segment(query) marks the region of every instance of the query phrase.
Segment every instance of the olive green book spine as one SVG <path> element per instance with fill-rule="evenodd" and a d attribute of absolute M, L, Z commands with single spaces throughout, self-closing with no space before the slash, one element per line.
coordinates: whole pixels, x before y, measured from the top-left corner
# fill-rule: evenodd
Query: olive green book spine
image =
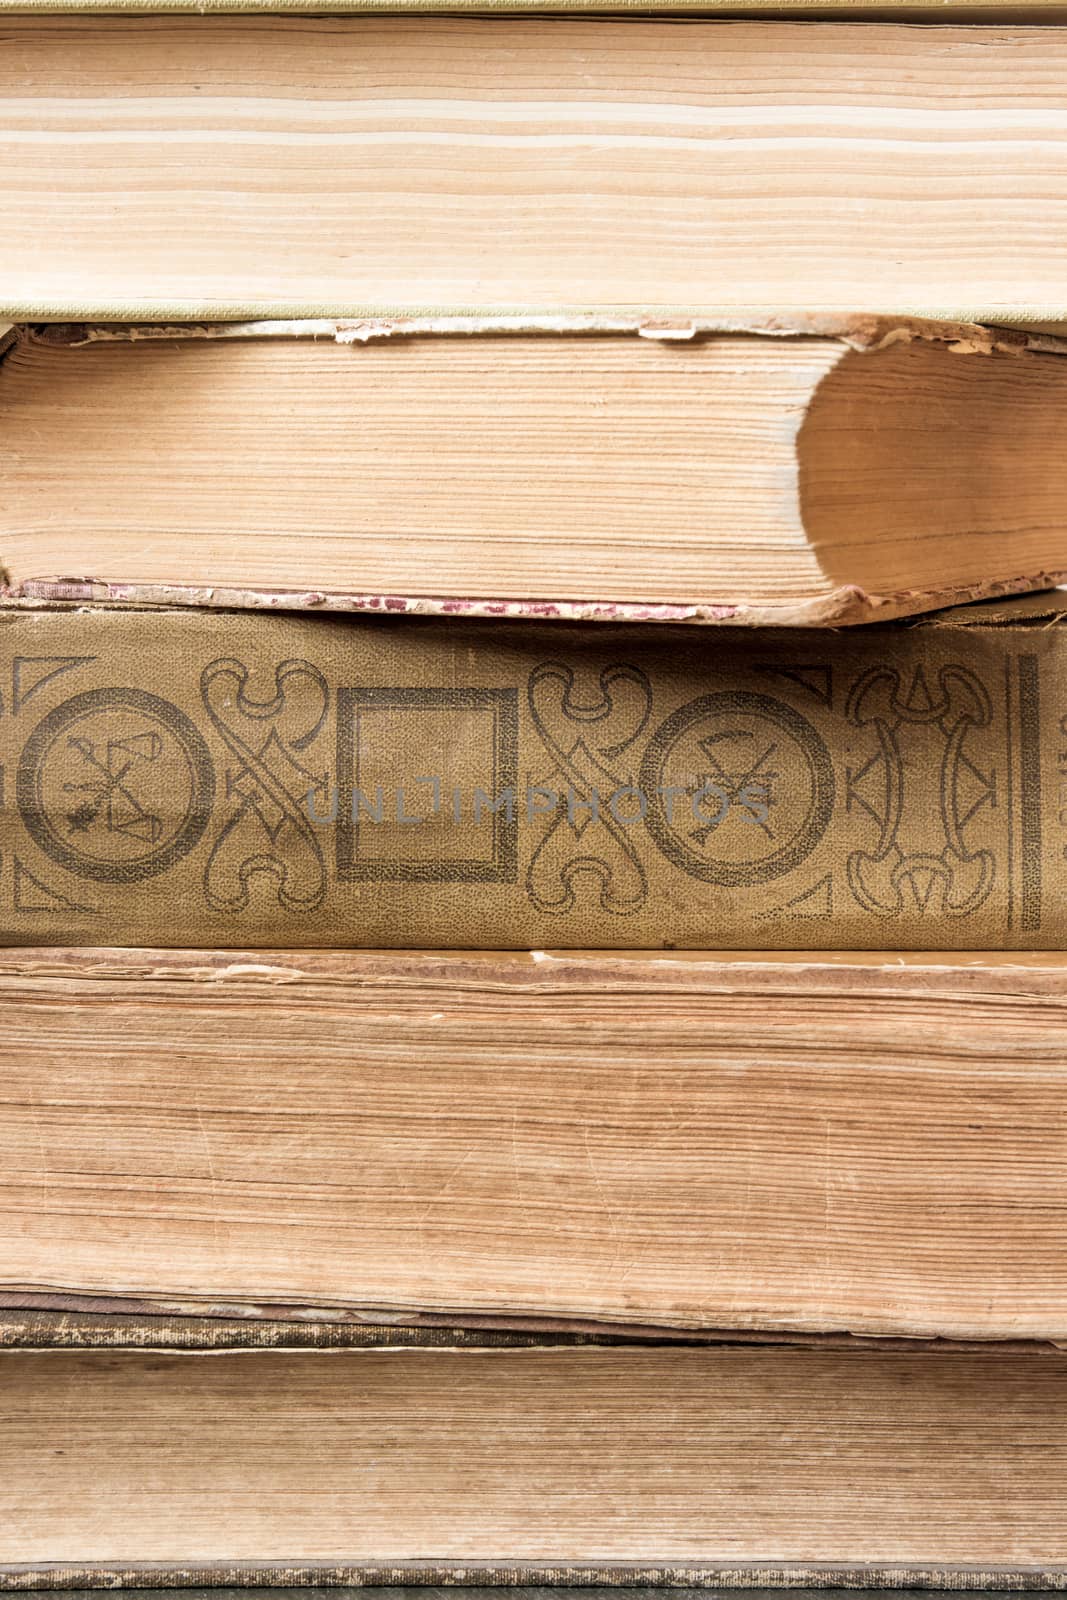
<path fill-rule="evenodd" d="M 1063 949 L 1067 943 L 1067 812 L 1061 768 L 1067 700 L 1067 636 L 1054 596 L 944 612 L 922 622 L 838 631 L 754 629 L 741 635 L 669 628 L 107 607 L 12 607 L 0 613 L 0 747 L 7 799 L 0 833 L 3 934 L 6 943 L 217 947 Z"/>

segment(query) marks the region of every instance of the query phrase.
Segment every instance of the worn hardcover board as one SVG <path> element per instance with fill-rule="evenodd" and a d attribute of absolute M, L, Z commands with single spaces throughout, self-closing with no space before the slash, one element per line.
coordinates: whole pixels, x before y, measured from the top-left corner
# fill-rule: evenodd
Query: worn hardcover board
<path fill-rule="evenodd" d="M 817 1333 L 744 1329 L 673 1329 L 647 1324 L 617 1324 L 546 1317 L 409 1314 L 402 1319 L 380 1308 L 358 1311 L 324 1307 L 203 1307 L 175 1312 L 147 1302 L 57 1293 L 32 1296 L 33 1304 L 17 1302 L 16 1296 L 0 1291 L 0 1352 L 23 1350 L 202 1352 L 287 1350 L 434 1349 L 471 1350 L 599 1347 L 613 1349 L 640 1347 L 776 1346 L 830 1350 L 939 1351 L 989 1351 L 991 1340 Z M 1063 1340 L 996 1339 L 995 1351 L 1008 1357 L 1063 1352 Z"/>
<path fill-rule="evenodd" d="M 1 749 L 7 800 L 1 821 L 3 934 L 8 943 L 239 946 L 1059 948 L 1067 944 L 1060 722 L 1067 713 L 1067 637 L 1051 599 L 953 611 L 923 624 L 831 632 L 756 631 L 736 641 L 678 631 L 133 609 L 13 608 L 0 613 Z"/>
<path fill-rule="evenodd" d="M 545 1563 L 450 1564 L 410 1562 L 401 1564 L 237 1563 L 177 1566 L 130 1562 L 110 1565 L 69 1563 L 23 1564 L 0 1568 L 0 1590 L 73 1600 L 105 1590 L 120 1590 L 131 1600 L 183 1591 L 183 1600 L 227 1600 L 252 1588 L 264 1600 L 400 1600 L 404 1597 L 459 1593 L 458 1600 L 564 1600 L 570 1591 L 580 1600 L 616 1600 L 621 1589 L 629 1600 L 688 1600 L 744 1592 L 750 1600 L 787 1591 L 818 1594 L 820 1600 L 844 1600 L 862 1590 L 868 1600 L 923 1600 L 930 1591 L 968 1594 L 976 1600 L 1001 1600 L 1006 1595 L 1061 1592 L 1067 1588 L 1067 1567 L 902 1566 L 866 1564 L 861 1568 L 798 1563 L 751 1566 L 652 1562 L 608 1566 L 556 1565 Z"/>
<path fill-rule="evenodd" d="M 628 1600 L 698 1600 L 705 1600 L 735 1592 L 739 1585 L 716 1581 L 710 1573 L 704 1587 L 699 1587 L 700 1574 L 664 1571 L 652 1576 L 618 1573 L 619 1582 L 610 1583 L 605 1575 L 575 1573 L 529 1573 L 530 1581 L 510 1584 L 507 1598 L 486 1582 L 470 1583 L 449 1573 L 426 1578 L 425 1585 L 408 1576 L 394 1584 L 329 1582 L 330 1574 L 303 1573 L 308 1582 L 301 1587 L 295 1574 L 287 1585 L 272 1584 L 258 1589 L 258 1600 L 361 1600 L 427 1600 L 427 1589 L 434 1593 L 462 1589 L 460 1600 L 566 1600 L 570 1591 L 579 1600 L 618 1600 L 618 1587 L 626 1587 Z M 220 1587 L 184 1586 L 184 1600 L 247 1600 L 247 1590 L 230 1580 Z M 927 1589 L 870 1587 L 864 1584 L 867 1600 L 925 1600 Z M 174 1572 L 158 1575 L 171 1586 L 151 1588 L 113 1585 L 124 1590 L 125 1600 L 151 1600 L 174 1589 Z M 73 1600 L 95 1593 L 90 1588 L 72 1587 L 36 1589 L 37 1600 Z M 819 1587 L 820 1600 L 854 1600 L 856 1585 L 848 1588 Z M 976 1600 L 999 1600 L 1007 1592 L 1021 1592 L 1017 1586 L 1008 1590 L 968 1589 Z M 746 1589 L 750 1600 L 760 1600 L 771 1593 L 779 1600 L 780 1591 L 765 1583 Z M 1031 1589 L 1041 1583 L 1039 1574 L 1030 1579 Z M 102 1584 L 102 1573 L 85 1575 Z M 1014 1586 L 1023 1583 L 1021 1575 L 1015 1574 Z M 805 1588 L 817 1589 L 815 1581 Z"/>
<path fill-rule="evenodd" d="M 73 1600 L 105 1590 L 121 1590 L 129 1600 L 143 1600 L 180 1590 L 184 1600 L 227 1600 L 252 1588 L 264 1600 L 400 1600 L 404 1597 L 459 1593 L 458 1600 L 565 1600 L 570 1591 L 580 1600 L 616 1600 L 621 1589 L 629 1600 L 691 1600 L 743 1592 L 751 1600 L 784 1592 L 818 1594 L 820 1600 L 846 1600 L 861 1590 L 868 1600 L 923 1600 L 930 1591 L 968 1594 L 976 1600 L 1001 1600 L 1006 1595 L 1061 1592 L 1067 1589 L 1067 1567 L 905 1566 L 866 1564 L 861 1568 L 804 1563 L 745 1565 L 654 1562 L 598 1566 L 539 1563 L 444 1564 L 412 1562 L 383 1564 L 289 1563 L 236 1563 L 177 1566 L 130 1562 L 110 1565 L 69 1563 L 23 1564 L 0 1568 L 0 1590 Z"/>

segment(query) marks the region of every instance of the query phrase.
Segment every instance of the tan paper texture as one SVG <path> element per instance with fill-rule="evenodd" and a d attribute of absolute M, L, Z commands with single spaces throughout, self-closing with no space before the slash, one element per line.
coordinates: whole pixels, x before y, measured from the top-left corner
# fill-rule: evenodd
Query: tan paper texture
<path fill-rule="evenodd" d="M 571 16 L 421 16 L 419 0 L 401 16 L 228 16 L 226 0 L 215 15 L 63 17 L 57 8 L 9 20 L 0 57 L 0 136 L 5 224 L 0 269 L 0 314 L 23 320 L 151 320 L 644 311 L 655 314 L 866 309 L 997 322 L 1058 322 L 1066 316 L 1065 43 L 1056 6 L 920 6 L 913 14 L 938 26 L 891 26 L 854 7 L 799 8 L 738 21 L 628 14 L 613 22 L 580 13 L 611 8 L 584 0 Z M 161 9 L 211 10 L 199 0 L 165 0 Z M 998 28 L 941 25 L 954 21 L 1014 20 Z"/>
<path fill-rule="evenodd" d="M 1064 899 L 1067 792 L 1067 661 L 1064 628 L 1048 598 L 944 613 L 928 622 L 836 632 L 773 630 L 721 637 L 674 629 L 109 609 L 0 611 L 0 739 L 5 780 L 0 887 L 9 944 L 570 948 L 1063 948 L 1067 941 Z"/>
<path fill-rule="evenodd" d="M 422 1582 L 435 1587 L 523 1581 L 597 1583 L 708 1583 L 717 1568 L 723 1587 L 822 1583 L 847 1587 L 968 1587 L 981 1571 L 990 1589 L 1057 1588 L 1064 1573 L 1063 1499 L 1067 1492 L 1067 1364 L 1062 1356 L 720 1349 L 250 1352 L 206 1356 L 87 1351 L 6 1353 L 0 1444 L 5 1579 L 74 1584 L 114 1587 L 140 1578 L 184 1585 Z"/>

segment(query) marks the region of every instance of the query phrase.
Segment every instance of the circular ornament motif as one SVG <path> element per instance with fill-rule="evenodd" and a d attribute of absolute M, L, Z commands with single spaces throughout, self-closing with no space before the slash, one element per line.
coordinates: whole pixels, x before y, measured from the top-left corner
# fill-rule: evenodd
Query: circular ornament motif
<path fill-rule="evenodd" d="M 833 766 L 825 743 L 809 722 L 786 703 L 760 693 L 725 691 L 696 698 L 670 715 L 651 738 L 642 765 L 640 784 L 647 798 L 646 824 L 656 845 L 671 862 L 692 877 L 726 887 L 753 886 L 781 876 L 799 865 L 817 847 L 830 821 L 834 799 Z"/>
<path fill-rule="evenodd" d="M 17 773 L 17 802 L 22 819 L 33 840 L 52 860 L 79 877 L 114 883 L 135 883 L 162 873 L 184 857 L 200 841 L 208 822 L 215 791 L 214 769 L 207 746 L 191 720 L 169 701 L 137 689 L 117 687 L 86 691 L 58 705 L 38 725 L 24 746 Z"/>

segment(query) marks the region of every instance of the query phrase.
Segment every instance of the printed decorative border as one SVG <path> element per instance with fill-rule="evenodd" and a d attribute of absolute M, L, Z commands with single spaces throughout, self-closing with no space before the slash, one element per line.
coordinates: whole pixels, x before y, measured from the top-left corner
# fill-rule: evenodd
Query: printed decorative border
<path fill-rule="evenodd" d="M 518 856 L 518 823 L 516 810 L 492 812 L 486 822 L 492 827 L 493 845 L 491 861 L 478 857 L 459 857 L 420 861 L 359 858 L 359 824 L 353 813 L 353 796 L 359 787 L 355 736 L 360 709 L 394 710 L 400 714 L 412 710 L 471 710 L 489 713 L 492 719 L 493 768 L 487 776 L 487 792 L 494 798 L 506 789 L 516 790 L 518 779 L 518 692 L 515 688 L 363 687 L 337 690 L 337 752 L 338 808 L 336 832 L 336 868 L 339 881 L 466 883 L 508 883 L 516 880 Z"/>

